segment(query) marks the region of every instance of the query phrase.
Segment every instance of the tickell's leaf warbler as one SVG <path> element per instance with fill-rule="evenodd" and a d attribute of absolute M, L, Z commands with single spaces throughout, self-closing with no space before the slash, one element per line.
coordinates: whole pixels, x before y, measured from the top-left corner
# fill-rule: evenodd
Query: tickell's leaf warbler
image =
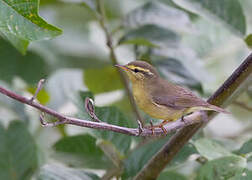
<path fill-rule="evenodd" d="M 135 100 L 137 104 L 145 113 L 149 114 L 153 118 L 161 119 L 164 121 L 162 123 L 156 126 L 152 126 L 153 128 L 160 127 L 166 134 L 166 130 L 163 126 L 170 121 L 174 121 L 184 117 L 184 116 L 195 111 L 202 110 L 211 110 L 223 113 L 230 113 L 225 110 L 219 107 L 210 104 L 195 95 L 189 90 L 180 86 L 171 83 L 161 78 L 158 73 L 156 69 L 151 65 L 146 62 L 142 61 L 133 61 L 126 65 L 115 65 L 125 71 L 129 78 L 132 84 L 133 94 Z"/>

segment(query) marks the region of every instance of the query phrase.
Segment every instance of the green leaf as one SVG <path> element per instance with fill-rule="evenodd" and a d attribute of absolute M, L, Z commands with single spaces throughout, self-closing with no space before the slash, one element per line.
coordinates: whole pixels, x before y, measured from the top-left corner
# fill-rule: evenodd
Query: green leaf
<path fill-rule="evenodd" d="M 200 92 L 204 91 L 203 90 L 201 84 L 188 70 L 179 60 L 173 58 L 157 56 L 152 56 L 151 58 L 153 62 L 153 63 L 161 72 L 164 77 L 169 80 L 189 87 L 197 90 Z"/>
<path fill-rule="evenodd" d="M 66 167 L 62 165 L 61 165 L 48 164 L 44 165 L 40 171 L 38 176 L 38 180 L 64 180 L 62 179 L 69 180 L 97 180 L 101 179 L 95 174 L 85 171 L 86 170 L 72 168 Z"/>
<path fill-rule="evenodd" d="M 154 141 L 153 141 L 138 148 L 133 151 L 132 152 L 124 162 L 124 168 L 125 168 L 123 176 L 124 179 L 127 179 L 136 175 L 149 160 L 158 150 L 160 150 L 163 145 L 167 142 L 170 137 L 171 136 L 167 136 L 167 137 Z M 196 152 L 195 148 L 190 144 L 186 144 L 176 156 L 173 160 L 169 166 L 170 167 L 174 165 L 176 165 L 183 162 L 183 161 L 187 160 L 188 156 Z"/>
<path fill-rule="evenodd" d="M 173 159 L 169 165 L 167 166 L 170 167 L 175 166 L 180 164 L 186 161 L 190 155 L 198 153 L 197 152 L 197 151 L 195 147 L 190 143 L 189 143 L 185 145 Z"/>
<path fill-rule="evenodd" d="M 156 1 L 150 1 L 128 13 L 128 14 L 125 19 L 124 22 L 127 27 L 135 28 L 146 24 L 153 24 L 158 25 L 162 27 L 171 29 L 179 31 L 184 31 L 188 29 L 190 24 L 190 20 L 187 14 L 183 11 L 167 5 L 163 3 Z"/>
<path fill-rule="evenodd" d="M 14 1 L 0 0 L 0 31 L 20 52 L 24 54 L 26 50 L 27 46 L 30 41 L 43 40 L 52 38 L 61 34 L 62 32 L 61 30 L 49 24 L 45 21 L 38 15 L 38 11 L 39 1 L 37 0 L 26 0 Z"/>
<path fill-rule="evenodd" d="M 249 34 L 245 39 L 245 41 L 248 47 L 252 48 L 252 34 Z"/>
<path fill-rule="evenodd" d="M 240 174 L 243 169 L 246 165 L 246 159 L 236 156 L 230 156 L 228 157 L 224 157 L 210 161 L 209 161 L 200 168 L 199 171 L 198 175 L 196 179 L 197 180 L 204 180 L 223 179 L 229 179 L 236 176 L 236 174 Z"/>
<path fill-rule="evenodd" d="M 170 137 L 166 137 L 155 141 L 153 141 L 138 148 L 133 151 L 132 152 L 124 162 L 124 172 L 122 176 L 125 179 L 127 179 L 136 175 L 148 161 L 164 144 Z"/>
<path fill-rule="evenodd" d="M 173 0 L 173 2 L 182 7 L 194 13 L 201 15 L 201 16 L 210 20 L 215 23 L 218 22 L 228 27 L 231 31 L 237 35 L 243 37 L 246 33 L 246 23 L 242 8 L 239 1 L 235 0 L 203 0 L 205 1 L 199 0 Z"/>
<path fill-rule="evenodd" d="M 69 136 L 61 139 L 54 144 L 54 149 L 61 155 L 59 160 L 62 160 L 67 162 L 65 163 L 70 163 L 70 165 L 77 166 L 82 166 L 87 168 L 100 169 L 109 168 L 109 161 L 105 156 L 101 149 L 97 146 L 96 145 L 96 139 L 93 137 L 87 134 L 83 135 Z"/>
<path fill-rule="evenodd" d="M 45 89 L 41 89 L 38 94 L 37 96 L 37 100 L 43 105 L 44 105 L 50 101 L 50 97 L 48 93 Z M 32 94 L 35 94 L 36 90 L 36 88 L 32 87 L 28 87 L 27 90 L 29 92 Z"/>
<path fill-rule="evenodd" d="M 225 156 L 230 156 L 233 154 L 230 152 L 215 141 L 205 138 L 201 138 L 197 140 L 196 140 L 194 144 L 197 150 L 201 155 L 205 157 L 209 160 L 211 160 L 219 158 Z"/>
<path fill-rule="evenodd" d="M 108 92 L 114 90 L 122 89 L 123 88 L 118 71 L 117 72 L 116 68 L 111 65 L 100 69 L 85 69 L 84 72 L 84 82 L 90 91 L 94 93 L 95 94 L 99 93 Z"/>
<path fill-rule="evenodd" d="M 233 153 L 235 153 L 242 156 L 246 156 L 244 157 L 249 156 L 247 157 L 248 159 L 246 160 L 251 161 L 252 159 L 252 139 L 249 140 L 243 144 L 241 148 L 238 150 Z"/>
<path fill-rule="evenodd" d="M 32 52 L 28 52 L 26 56 L 23 56 L 15 49 L 8 43 L 0 38 L 0 60 L 1 58 L 0 65 L 0 79 L 10 82 L 14 77 L 18 76 L 25 80 L 28 83 L 32 84 L 36 84 L 41 78 L 45 78 L 48 74 L 49 72 L 49 68 L 48 66 L 42 58 L 36 54 Z"/>
<path fill-rule="evenodd" d="M 187 180 L 187 178 L 181 174 L 178 173 L 173 171 L 165 171 L 167 172 L 163 172 L 158 176 L 157 180 Z"/>
<path fill-rule="evenodd" d="M 82 0 L 82 4 L 87 8 L 92 11 L 96 11 L 96 5 L 97 7 L 96 2 L 97 1 L 89 0 Z"/>
<path fill-rule="evenodd" d="M 131 44 L 147 46 L 151 47 L 168 46 L 174 46 L 179 40 L 179 36 L 178 38 L 177 34 L 170 30 L 156 25 L 151 24 L 147 24 L 135 29 L 131 30 L 128 32 L 120 39 L 119 44 Z"/>
<path fill-rule="evenodd" d="M 243 169 L 243 170 L 235 174 L 236 175 L 228 180 L 251 180 L 252 178 L 252 171 L 247 169 Z"/>
<path fill-rule="evenodd" d="M 109 123 L 107 124 L 112 124 L 125 127 L 131 127 L 130 120 L 128 120 L 126 116 L 115 107 L 98 107 L 95 109 L 97 117 L 104 122 Z M 94 132 L 97 137 L 101 138 L 108 141 L 112 142 L 119 151 L 123 154 L 124 154 L 129 150 L 131 142 L 131 136 L 129 136 L 122 134 L 117 133 L 109 131 L 99 131 L 95 130 Z"/>
<path fill-rule="evenodd" d="M 29 132 L 25 124 L 20 121 L 12 121 L 7 129 L 3 129 L 5 128 L 0 124 L 0 162 L 0 179 L 7 180 L 20 180 L 18 179 L 26 180 L 30 179 L 33 174 L 38 167 L 37 148 L 35 142 L 33 138 Z"/>

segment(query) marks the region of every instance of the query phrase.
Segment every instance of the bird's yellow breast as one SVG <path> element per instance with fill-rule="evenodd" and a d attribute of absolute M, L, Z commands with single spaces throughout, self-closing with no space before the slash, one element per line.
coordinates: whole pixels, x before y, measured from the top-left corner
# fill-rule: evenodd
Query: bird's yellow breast
<path fill-rule="evenodd" d="M 136 102 L 140 109 L 141 109 L 146 113 L 150 115 L 150 116 L 154 118 L 166 120 L 170 120 L 171 121 L 176 120 L 182 116 L 183 114 L 183 110 L 175 110 L 165 106 L 159 105 L 154 102 L 153 101 L 151 95 L 147 93 L 149 92 L 146 88 L 143 83 L 139 82 L 140 83 L 134 83 L 132 89 L 133 87 L 133 94 Z"/>

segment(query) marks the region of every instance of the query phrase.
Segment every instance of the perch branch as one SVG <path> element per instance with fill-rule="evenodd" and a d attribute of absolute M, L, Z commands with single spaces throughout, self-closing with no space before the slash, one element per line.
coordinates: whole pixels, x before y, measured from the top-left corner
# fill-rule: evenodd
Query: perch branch
<path fill-rule="evenodd" d="M 201 121 L 201 123 L 194 124 L 182 128 L 173 135 L 168 141 L 149 161 L 136 176 L 134 179 L 139 180 L 145 179 L 146 180 L 152 180 L 156 179 L 161 172 L 180 150 L 191 138 L 198 130 L 209 122 L 213 117 L 216 113 L 210 112 L 207 121 Z M 245 90 L 245 87 L 251 82 L 252 66 L 252 52 L 244 61 L 232 74 L 223 84 L 208 100 L 209 103 L 214 105 L 221 106 L 227 106 L 231 101 L 233 99 L 238 96 L 239 92 L 240 94 L 242 90 Z"/>
<path fill-rule="evenodd" d="M 97 9 L 100 15 L 98 18 L 100 25 L 104 32 L 106 37 L 106 43 L 110 51 L 110 57 L 113 65 L 119 64 L 115 53 L 115 49 L 113 45 L 112 35 L 111 34 L 106 26 L 105 21 L 106 16 L 103 3 L 103 0 L 97 0 Z M 130 88 L 128 84 L 127 78 L 126 78 L 124 73 L 118 69 L 118 72 L 122 82 L 126 90 L 127 95 L 129 98 L 129 99 L 132 109 L 136 116 L 138 121 L 137 122 L 139 126 L 139 130 L 142 131 L 141 127 L 144 127 L 144 122 L 141 116 L 137 107 L 133 96 L 132 95 Z M 138 122 L 139 121 L 141 122 Z"/>
<path fill-rule="evenodd" d="M 42 112 L 40 116 L 40 120 L 42 125 L 51 127 L 56 126 L 60 124 L 69 124 L 84 127 L 103 130 L 111 131 L 128 135 L 134 136 L 138 136 L 139 134 L 139 129 L 137 128 L 130 128 L 118 126 L 106 123 L 103 122 L 96 117 L 95 122 L 76 118 L 66 116 L 55 111 L 34 101 L 31 101 L 31 98 L 27 98 L 17 94 L 0 86 L 0 93 L 5 95 L 24 104 L 26 104 L 35 108 Z M 199 122 L 195 120 L 195 116 L 197 116 L 197 113 L 195 113 L 191 115 L 186 117 L 184 122 L 180 120 L 174 122 L 168 123 L 165 127 L 168 133 L 173 132 L 182 127 L 196 123 L 198 123 Z M 163 131 L 159 128 L 157 128 L 153 131 L 149 128 L 143 128 L 142 132 L 139 136 L 156 136 L 163 135 Z M 90 105 L 86 105 L 86 109 L 91 116 L 94 116 L 94 108 L 92 103 L 93 102 L 89 99 L 85 101 Z M 59 121 L 51 123 L 45 121 L 44 118 L 43 113 L 45 113 L 54 117 L 58 119 Z"/>

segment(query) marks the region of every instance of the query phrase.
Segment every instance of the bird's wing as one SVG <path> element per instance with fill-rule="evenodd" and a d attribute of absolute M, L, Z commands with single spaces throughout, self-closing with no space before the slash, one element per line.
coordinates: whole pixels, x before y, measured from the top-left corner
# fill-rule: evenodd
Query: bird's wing
<path fill-rule="evenodd" d="M 161 87 L 165 89 L 161 92 L 155 91 L 157 92 L 152 93 L 152 98 L 155 103 L 160 105 L 164 105 L 169 107 L 177 109 L 181 109 L 199 106 L 208 106 L 209 104 L 196 96 L 191 91 L 180 86 L 175 85 L 173 84 L 169 84 L 168 88 L 166 85 L 163 87 Z"/>

